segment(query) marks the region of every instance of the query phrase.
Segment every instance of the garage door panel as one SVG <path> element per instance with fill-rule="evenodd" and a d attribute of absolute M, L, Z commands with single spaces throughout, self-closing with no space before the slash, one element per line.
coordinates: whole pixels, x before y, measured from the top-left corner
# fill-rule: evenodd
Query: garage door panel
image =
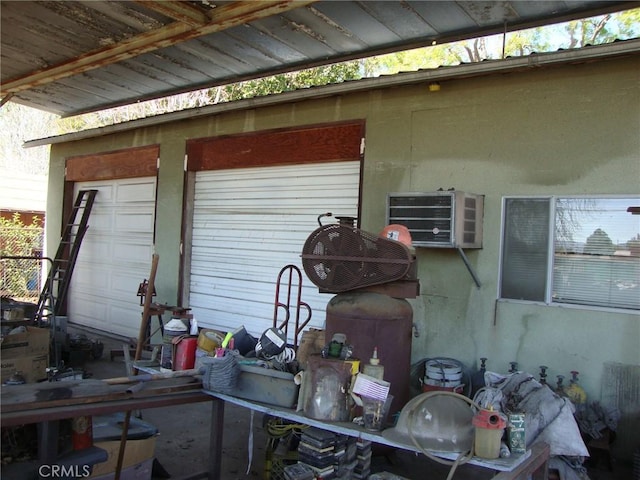
<path fill-rule="evenodd" d="M 89 294 L 98 293 L 107 289 L 108 285 L 108 273 L 99 272 L 89 264 L 80 263 L 75 266 L 73 273 L 74 294 L 79 293 Z"/>
<path fill-rule="evenodd" d="M 339 190 L 340 186 L 334 185 L 330 187 L 326 186 L 316 189 L 306 188 L 304 192 L 292 192 L 287 196 L 286 192 L 282 192 L 278 190 L 279 198 L 275 199 L 269 197 L 273 192 L 260 195 L 240 191 L 234 192 L 238 195 L 243 194 L 242 198 L 228 194 L 228 198 L 224 198 L 209 202 L 202 207 L 209 208 L 211 213 L 227 209 L 234 212 L 251 214 L 256 210 L 256 200 L 269 201 L 269 210 L 264 214 L 287 214 L 293 211 L 305 209 L 308 213 L 310 208 L 320 212 L 326 211 L 323 205 L 343 205 L 338 199 L 352 196 L 349 191 Z"/>
<path fill-rule="evenodd" d="M 114 228 L 116 232 L 125 233 L 129 232 L 134 233 L 140 232 L 141 233 L 146 233 L 153 229 L 154 215 L 148 211 L 127 211 L 129 212 L 116 213 L 115 218 L 115 223 Z"/>
<path fill-rule="evenodd" d="M 112 328 L 122 331 L 129 331 L 134 332 L 133 338 L 137 338 L 139 333 L 141 318 L 141 307 L 136 310 L 130 308 L 129 304 L 123 304 L 111 305 L 109 315 L 111 319 Z"/>
<path fill-rule="evenodd" d="M 116 193 L 115 198 L 118 203 L 133 204 L 143 202 L 141 203 L 155 202 L 155 184 L 147 181 L 143 182 L 132 180 L 121 183 L 116 186 Z"/>
<path fill-rule="evenodd" d="M 90 235 L 87 233 L 82 242 L 81 247 L 78 253 L 76 269 L 81 265 L 94 263 L 100 259 L 109 258 L 112 256 L 112 251 L 111 244 L 100 239 L 100 236 Z M 75 277 L 76 270 L 74 268 L 73 276 Z"/>
<path fill-rule="evenodd" d="M 107 317 L 108 307 L 108 303 L 94 296 L 78 295 L 74 295 L 73 301 L 73 305 L 76 310 L 73 314 L 72 318 L 73 322 L 100 329 L 105 331 L 103 319 Z"/>
<path fill-rule="evenodd" d="M 266 255 L 251 257 L 247 255 L 242 256 L 240 252 L 232 256 L 229 254 L 224 257 L 211 257 L 204 260 L 205 265 L 192 269 L 192 275 L 203 275 L 227 277 L 234 276 L 242 278 L 253 278 L 267 276 L 272 279 L 276 278 L 278 273 L 283 266 L 290 264 L 297 264 L 301 261 L 292 258 L 288 255 L 283 254 L 279 255 Z M 193 260 L 199 260 L 200 257 Z"/>
<path fill-rule="evenodd" d="M 113 217 L 111 212 L 98 208 L 94 207 L 91 212 L 88 222 L 89 227 L 87 231 L 87 235 L 98 235 L 98 234 L 111 231 L 113 227 Z"/>
<path fill-rule="evenodd" d="M 139 284 L 145 279 L 138 276 L 136 272 L 127 272 L 117 271 L 112 274 L 111 277 L 110 287 L 112 291 L 121 294 L 120 299 L 128 299 L 132 301 L 138 302 L 139 298 L 137 296 Z"/>
<path fill-rule="evenodd" d="M 225 250 L 225 255 L 218 254 L 216 255 L 205 255 L 204 257 L 212 257 L 217 260 L 221 258 L 230 257 L 238 257 L 238 260 L 233 262 L 243 262 L 243 264 L 266 261 L 268 264 L 272 264 L 276 257 L 281 260 L 289 260 L 289 264 L 293 260 L 291 256 L 293 252 L 301 244 L 291 241 L 283 242 L 283 245 L 276 245 L 275 240 L 272 242 L 262 242 L 263 254 L 256 253 L 255 248 L 255 243 L 243 242 L 238 241 L 232 247 L 223 242 L 213 242 L 207 247 L 202 246 L 205 254 L 206 251 Z M 270 257 L 265 260 L 265 256 Z"/>
<path fill-rule="evenodd" d="M 275 289 L 273 281 L 264 284 L 259 286 L 254 283 L 250 291 L 246 291 L 246 279 L 238 278 L 234 279 L 226 278 L 218 282 L 198 282 L 197 287 L 191 293 L 195 302 L 197 300 L 200 305 L 219 310 L 228 311 L 235 309 L 248 302 L 252 304 L 249 308 L 253 311 L 258 310 L 262 312 L 262 316 L 272 318 L 275 299 Z M 327 303 L 333 295 L 329 294 L 322 294 L 318 296 L 317 287 L 302 287 L 302 299 L 314 309 L 321 311 L 317 315 L 321 314 L 324 319 L 324 312 Z M 280 290 L 281 300 L 285 300 L 286 291 L 284 286 Z M 215 293 L 215 300 L 209 298 L 211 293 Z M 297 288 L 293 290 L 297 293 Z"/>
<path fill-rule="evenodd" d="M 273 298 L 266 302 L 261 302 L 254 298 L 240 297 L 219 297 L 215 303 L 204 302 L 204 305 L 212 311 L 220 312 L 225 314 L 235 314 L 240 313 L 249 318 L 268 320 L 267 324 L 272 324 L 273 314 Z M 200 314 L 198 317 L 198 323 L 200 323 Z"/>
<path fill-rule="evenodd" d="M 118 241 L 114 241 L 113 248 L 114 251 L 113 258 L 114 263 L 133 265 L 140 267 L 144 265 L 148 265 L 153 253 L 153 247 L 147 243 L 142 243 L 141 239 L 119 239 Z"/>
<path fill-rule="evenodd" d="M 99 203 L 105 205 L 113 203 L 115 196 L 115 190 L 113 185 L 109 183 L 101 182 L 86 182 L 82 184 L 86 186 L 82 189 L 93 189 L 99 191 L 96 195 L 96 200 L 99 200 Z"/>
<path fill-rule="evenodd" d="M 260 282 L 267 283 L 273 292 L 273 283 L 276 279 L 277 273 L 273 275 L 266 275 L 260 271 L 258 266 L 251 268 L 247 267 L 242 269 L 244 271 L 240 273 L 237 265 L 228 264 L 227 266 L 216 267 L 214 273 L 201 272 L 192 276 L 192 286 L 194 291 L 199 291 L 203 292 L 216 290 L 216 292 L 232 288 L 233 282 L 239 282 L 240 287 L 237 291 L 247 291 L 247 280 L 251 280 L 251 291 L 258 289 Z"/>
<path fill-rule="evenodd" d="M 77 183 L 74 190 L 99 189 L 89 220 L 89 229 L 82 243 L 69 290 L 69 317 L 70 321 L 127 337 L 138 337 L 141 307 L 137 295 L 139 283 L 148 278 L 153 252 L 153 240 L 155 201 L 155 177 Z"/>
<path fill-rule="evenodd" d="M 200 325 L 226 330 L 232 330 L 243 324 L 252 335 L 258 336 L 272 324 L 277 275 L 285 265 L 292 264 L 300 268 L 303 278 L 303 300 L 313 307 L 312 325 L 323 329 L 326 304 L 331 297 L 321 293 L 304 275 L 300 258 L 304 242 L 318 226 L 317 216 L 331 210 L 335 215 L 356 216 L 359 193 L 359 162 L 341 162 L 330 164 L 304 165 L 197 172 L 195 186 L 189 297 L 189 304 Z"/>

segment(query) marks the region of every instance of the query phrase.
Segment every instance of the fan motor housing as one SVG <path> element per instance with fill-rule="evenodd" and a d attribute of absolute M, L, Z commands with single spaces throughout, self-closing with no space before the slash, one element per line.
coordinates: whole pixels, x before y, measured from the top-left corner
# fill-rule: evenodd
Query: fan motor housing
<path fill-rule="evenodd" d="M 329 224 L 316 229 L 307 239 L 303 247 L 302 256 L 303 267 L 309 279 L 323 291 L 330 293 L 338 293 L 375 285 L 379 285 L 410 278 L 411 273 L 415 276 L 415 256 L 409 248 L 401 242 L 389 239 L 344 224 Z"/>

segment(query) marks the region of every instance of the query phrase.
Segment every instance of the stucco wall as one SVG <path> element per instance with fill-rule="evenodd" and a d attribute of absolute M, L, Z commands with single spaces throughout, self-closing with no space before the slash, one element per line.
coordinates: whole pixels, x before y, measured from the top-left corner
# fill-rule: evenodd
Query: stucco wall
<path fill-rule="evenodd" d="M 157 251 L 161 257 L 156 284 L 161 299 L 177 299 L 184 151 L 185 139 L 352 119 L 366 119 L 366 145 L 362 199 L 362 228 L 375 232 L 384 228 L 386 192 L 425 191 L 452 188 L 485 195 L 484 248 L 466 252 L 483 286 L 477 288 L 457 252 L 450 250 L 418 249 L 421 296 L 412 302 L 419 336 L 413 340 L 412 359 L 441 356 L 456 358 L 475 369 L 479 357 L 488 357 L 488 369 L 506 373 L 510 361 L 517 361 L 521 369 L 537 374 L 541 364 L 547 365 L 550 383 L 555 383 L 555 375 L 577 370 L 591 400 L 601 399 L 604 365 L 611 363 L 640 366 L 640 315 L 583 308 L 552 307 L 514 302 L 496 302 L 500 245 L 501 201 L 503 195 L 640 194 L 640 61 L 635 57 L 441 82 L 441 91 L 430 92 L 426 85 L 398 87 L 218 115 L 53 146 L 49 191 L 49 219 L 59 218 L 64 157 L 155 143 L 161 144 L 157 218 Z M 637 397 L 635 414 L 629 421 L 640 423 Z"/>

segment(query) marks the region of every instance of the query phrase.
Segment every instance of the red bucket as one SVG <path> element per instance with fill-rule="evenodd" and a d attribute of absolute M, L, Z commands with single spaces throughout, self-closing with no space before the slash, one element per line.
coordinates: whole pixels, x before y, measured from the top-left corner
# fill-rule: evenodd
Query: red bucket
<path fill-rule="evenodd" d="M 464 388 L 464 384 L 460 384 L 454 387 L 446 387 L 423 384 L 422 389 L 423 392 L 442 391 L 447 391 L 456 393 L 463 394 Z"/>
<path fill-rule="evenodd" d="M 175 351 L 174 366 L 173 371 L 193 369 L 195 364 L 195 354 L 197 346 L 197 337 L 184 337 L 176 344 Z"/>

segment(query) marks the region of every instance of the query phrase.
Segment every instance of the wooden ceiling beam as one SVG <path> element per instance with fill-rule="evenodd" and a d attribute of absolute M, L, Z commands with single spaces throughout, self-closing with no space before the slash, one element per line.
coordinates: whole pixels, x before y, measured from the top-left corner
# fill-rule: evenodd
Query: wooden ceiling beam
<path fill-rule="evenodd" d="M 314 3 L 318 0 L 263 0 L 259 1 L 243 0 L 226 4 L 211 10 L 209 22 L 195 27 L 182 21 L 177 21 L 164 27 L 149 31 L 110 46 L 92 51 L 56 65 L 35 71 L 27 75 L 2 83 L 0 97 L 27 90 L 107 65 L 115 63 L 199 37 L 221 31 L 256 20 L 278 14 Z M 171 7 L 175 13 L 178 7 Z M 155 4 L 164 2 L 150 2 Z M 180 10 L 183 14 L 187 10 Z M 190 23 L 194 23 L 192 18 Z"/>
<path fill-rule="evenodd" d="M 146 8 L 155 11 L 175 20 L 184 23 L 193 27 L 198 27 L 207 24 L 211 19 L 207 12 L 188 2 L 171 0 L 171 1 L 164 0 L 160 1 L 154 0 L 138 0 L 135 2 Z"/>

